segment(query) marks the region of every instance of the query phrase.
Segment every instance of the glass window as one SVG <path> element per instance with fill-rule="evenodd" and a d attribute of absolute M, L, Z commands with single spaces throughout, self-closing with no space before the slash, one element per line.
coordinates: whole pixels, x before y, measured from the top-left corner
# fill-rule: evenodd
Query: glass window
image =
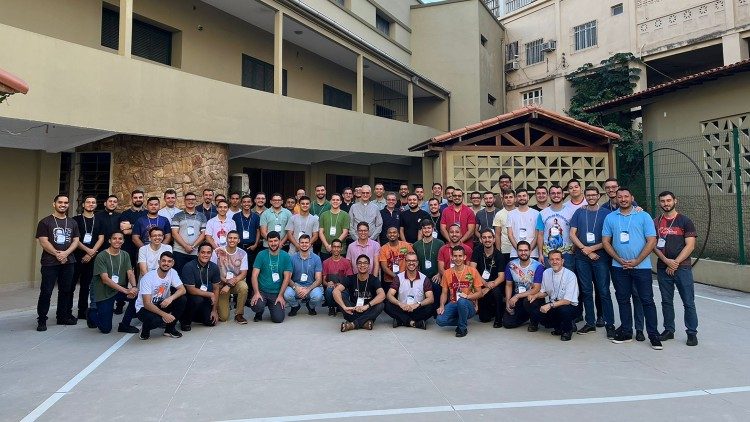
<path fill-rule="evenodd" d="M 390 34 L 390 28 L 391 22 L 387 19 L 378 13 L 377 15 L 376 13 L 376 29 L 387 36 L 391 35 Z"/>
<path fill-rule="evenodd" d="M 513 42 L 506 45 L 506 62 L 509 62 L 514 61 L 518 59 L 518 41 Z"/>
<path fill-rule="evenodd" d="M 538 63 L 543 62 L 544 56 L 542 50 L 543 39 L 539 39 L 526 44 L 525 43 L 526 61 L 526 65 L 532 65 Z"/>
<path fill-rule="evenodd" d="M 524 92 L 522 93 L 523 97 L 522 104 L 523 106 L 540 105 L 542 104 L 542 89 L 538 88 L 533 90 Z"/>
<path fill-rule="evenodd" d="M 323 84 L 323 89 L 324 105 L 327 105 L 348 110 L 352 110 L 352 96 L 351 94 L 328 85 Z"/>
<path fill-rule="evenodd" d="M 611 7 L 611 12 L 612 16 L 614 16 L 619 15 L 623 13 L 623 4 L 621 3 L 619 4 L 617 4 Z"/>
<path fill-rule="evenodd" d="M 592 47 L 597 45 L 597 21 L 591 21 L 574 27 L 574 46 L 576 51 Z"/>

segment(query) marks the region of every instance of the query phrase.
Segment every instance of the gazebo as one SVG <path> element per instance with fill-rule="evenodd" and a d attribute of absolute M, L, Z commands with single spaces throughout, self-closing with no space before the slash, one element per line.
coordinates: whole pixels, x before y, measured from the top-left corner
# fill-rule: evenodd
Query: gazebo
<path fill-rule="evenodd" d="M 540 107 L 526 107 L 442 134 L 410 147 L 409 151 L 424 151 L 423 178 L 426 184 L 430 181 L 436 181 L 462 188 L 464 192 L 479 191 L 499 192 L 498 179 L 504 173 L 510 175 L 513 181 L 513 188 L 533 191 L 538 185 L 565 184 L 571 177 L 581 180 L 582 187 L 593 183 L 603 189 L 603 181 L 615 173 L 614 143 L 620 139 L 619 135 Z"/>

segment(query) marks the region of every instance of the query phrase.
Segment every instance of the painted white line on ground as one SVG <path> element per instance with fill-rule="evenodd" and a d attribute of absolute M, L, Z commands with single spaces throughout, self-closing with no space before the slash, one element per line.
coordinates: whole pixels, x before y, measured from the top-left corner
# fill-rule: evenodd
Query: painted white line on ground
<path fill-rule="evenodd" d="M 104 352 L 85 368 L 77 374 L 41 404 L 25 417 L 20 422 L 30 422 L 36 420 L 77 385 L 128 341 L 134 334 L 125 334 L 121 339 Z"/>
<path fill-rule="evenodd" d="M 750 306 L 733 302 L 718 299 L 704 296 L 695 294 L 695 297 L 718 302 L 722 303 L 736 306 L 748 309 L 750 309 Z"/>
<path fill-rule="evenodd" d="M 314 414 L 231 420 L 223 422 L 286 422 L 319 420 L 340 419 L 356 417 L 363 417 L 401 415 L 424 413 L 436 413 L 517 408 L 547 407 L 554 406 L 579 405 L 658 400 L 702 396 L 708 396 L 733 393 L 750 392 L 750 386 L 733 387 L 652 394 L 642 395 L 601 397 L 574 399 L 548 400 L 475 404 L 444 406 L 406 408 Z"/>

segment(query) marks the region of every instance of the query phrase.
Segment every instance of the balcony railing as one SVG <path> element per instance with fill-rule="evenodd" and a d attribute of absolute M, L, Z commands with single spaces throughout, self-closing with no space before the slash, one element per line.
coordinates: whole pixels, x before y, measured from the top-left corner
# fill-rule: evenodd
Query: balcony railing
<path fill-rule="evenodd" d="M 528 5 L 536 1 L 537 0 L 505 0 L 505 6 L 504 13 L 506 14 Z"/>

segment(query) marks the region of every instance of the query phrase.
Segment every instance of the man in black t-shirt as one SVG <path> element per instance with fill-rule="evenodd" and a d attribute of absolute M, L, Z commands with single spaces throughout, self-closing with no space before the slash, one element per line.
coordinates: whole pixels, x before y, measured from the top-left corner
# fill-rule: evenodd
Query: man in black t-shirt
<path fill-rule="evenodd" d="M 136 223 L 139 219 L 147 214 L 146 210 L 143 208 L 144 200 L 144 191 L 137 189 L 131 192 L 131 200 L 132 206 L 120 214 L 119 225 L 120 230 L 125 236 L 125 241 L 121 249 L 129 253 L 131 264 L 136 274 L 136 279 L 140 279 L 137 262 L 138 252 L 138 248 L 134 242 L 132 236 L 135 232 L 135 227 Z M 124 301 L 117 301 L 114 314 L 122 314 L 124 305 Z"/>
<path fill-rule="evenodd" d="M 116 212 L 119 202 L 117 196 L 113 195 L 109 195 L 104 203 L 104 209 L 96 214 L 96 219 L 101 228 L 101 232 L 104 236 L 104 242 L 99 250 L 105 250 L 110 246 L 109 241 L 111 234 L 117 231 L 121 231 L 120 226 L 120 213 Z"/>
<path fill-rule="evenodd" d="M 399 228 L 401 240 L 405 241 L 411 244 L 415 243 L 420 237 L 421 221 L 430 218 L 429 214 L 425 211 L 419 208 L 418 196 L 412 193 L 407 196 L 408 209 L 401 212 L 400 217 L 400 228 Z"/>
<path fill-rule="evenodd" d="M 493 230 L 489 228 L 485 228 L 480 233 L 480 244 L 474 247 L 470 265 L 476 268 L 481 275 L 484 282 L 484 285 L 482 289 L 483 295 L 478 302 L 479 309 L 478 314 L 481 322 L 489 322 L 494 318 L 493 328 L 498 328 L 502 327 L 502 317 L 505 310 L 504 295 L 505 268 L 507 264 L 504 256 L 495 246 L 495 236 Z"/>
<path fill-rule="evenodd" d="M 37 331 L 46 331 L 47 314 L 49 310 L 51 296 L 56 283 L 58 287 L 58 302 L 56 314 L 58 325 L 76 325 L 77 319 L 71 316 L 72 310 L 72 297 L 71 293 L 75 259 L 73 252 L 78 247 L 79 237 L 79 232 L 77 223 L 66 215 L 69 205 L 69 199 L 67 195 L 56 195 L 53 201 L 53 213 L 40 221 L 37 227 L 36 236 L 43 251 L 41 257 L 41 280 L 40 293 L 37 306 L 38 320 Z"/>
<path fill-rule="evenodd" d="M 217 304 L 222 285 L 218 265 L 210 261 L 212 253 L 211 245 L 203 242 L 198 248 L 198 257 L 184 265 L 180 274 L 187 291 L 187 300 L 185 309 L 180 318 L 180 326 L 182 331 L 191 331 L 191 322 L 198 322 L 208 326 L 214 326 L 218 320 L 218 311 Z"/>
<path fill-rule="evenodd" d="M 93 275 L 94 258 L 104 243 L 103 225 L 101 220 L 97 220 L 94 210 L 97 208 L 96 196 L 90 195 L 85 197 L 83 204 L 83 213 L 73 217 L 79 227 L 80 237 L 78 246 L 74 253 L 75 259 L 73 280 L 70 292 L 71 297 L 69 301 L 73 301 L 73 296 L 76 284 L 80 285 L 78 300 L 78 308 L 77 319 L 86 319 L 86 314 L 88 307 L 89 289 Z"/>
<path fill-rule="evenodd" d="M 378 278 L 369 273 L 370 259 L 367 255 L 363 254 L 356 257 L 356 274 L 347 277 L 342 283 L 337 285 L 333 292 L 334 300 L 342 310 L 346 321 L 341 324 L 341 332 L 362 328 L 372 330 L 376 318 L 384 310 L 385 293 Z"/>
<path fill-rule="evenodd" d="M 654 220 L 658 241 L 654 251 L 658 258 L 657 265 L 657 276 L 662 299 L 662 309 L 664 325 L 664 330 L 660 335 L 660 341 L 673 340 L 676 327 L 673 301 L 675 285 L 684 304 L 684 321 L 688 338 L 686 343 L 689 347 L 698 345 L 697 334 L 698 320 L 694 297 L 694 283 L 690 256 L 695 247 L 697 234 L 694 224 L 688 217 L 678 213 L 676 209 L 677 200 L 673 192 L 665 191 L 659 195 L 659 202 L 664 214 Z"/>

